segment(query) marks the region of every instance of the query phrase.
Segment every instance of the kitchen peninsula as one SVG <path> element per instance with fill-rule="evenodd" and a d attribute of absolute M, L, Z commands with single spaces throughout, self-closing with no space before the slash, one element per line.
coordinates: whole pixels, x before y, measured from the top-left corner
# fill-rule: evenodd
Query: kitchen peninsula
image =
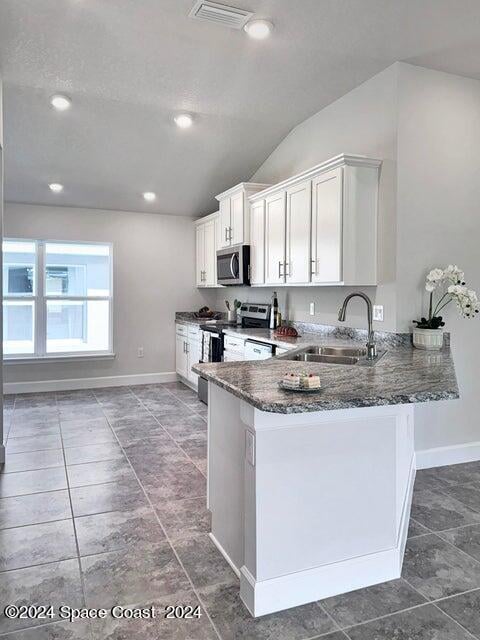
<path fill-rule="evenodd" d="M 294 361 L 295 351 L 266 361 L 199 364 L 193 370 L 209 380 L 208 452 L 208 506 L 212 514 L 212 539 L 240 577 L 241 598 L 253 616 L 259 616 L 400 577 L 415 476 L 414 436 L 414 403 L 459 398 L 457 382 L 449 348 L 433 353 L 413 349 L 407 342 L 385 344 L 387 352 L 371 366 L 315 363 Z M 297 393 L 280 390 L 278 383 L 287 371 L 319 373 L 323 389 L 317 393 Z M 309 345 L 359 346 L 356 340 L 311 334 L 300 339 L 297 351 Z M 248 335 L 259 337 L 260 332 L 248 331 Z"/>

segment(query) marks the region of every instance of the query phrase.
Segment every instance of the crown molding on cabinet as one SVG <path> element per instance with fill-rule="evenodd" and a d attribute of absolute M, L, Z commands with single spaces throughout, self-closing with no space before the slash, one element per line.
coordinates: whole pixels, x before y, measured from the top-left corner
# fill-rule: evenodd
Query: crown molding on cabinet
<path fill-rule="evenodd" d="M 257 191 L 260 189 L 265 189 L 271 186 L 271 184 L 246 182 L 242 182 L 217 195 L 216 198 L 219 201 L 231 196 L 241 191 L 245 191 L 248 194 L 249 191 Z"/>
<path fill-rule="evenodd" d="M 342 166 L 369 167 L 374 168 L 378 168 L 382 165 L 382 160 L 370 158 L 361 155 L 347 154 L 340 154 L 326 161 L 273 185 L 269 185 L 266 189 L 256 192 L 248 197 L 250 202 L 254 202 L 277 192 L 281 189 L 288 188 L 298 183 L 324 172 L 332 170 Z"/>
<path fill-rule="evenodd" d="M 215 220 L 215 218 L 219 215 L 219 211 L 217 211 L 199 218 L 194 220 L 194 224 L 196 225 L 203 224 L 211 220 Z"/>

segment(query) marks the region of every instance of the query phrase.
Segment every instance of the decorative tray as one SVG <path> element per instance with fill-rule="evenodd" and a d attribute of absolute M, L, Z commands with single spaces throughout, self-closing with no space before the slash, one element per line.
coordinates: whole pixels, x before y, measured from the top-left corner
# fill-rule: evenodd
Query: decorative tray
<path fill-rule="evenodd" d="M 323 387 L 313 388 L 293 387 L 285 386 L 282 380 L 278 384 L 278 385 L 282 390 L 287 391 L 299 393 L 316 393 L 320 392 L 325 388 Z"/>

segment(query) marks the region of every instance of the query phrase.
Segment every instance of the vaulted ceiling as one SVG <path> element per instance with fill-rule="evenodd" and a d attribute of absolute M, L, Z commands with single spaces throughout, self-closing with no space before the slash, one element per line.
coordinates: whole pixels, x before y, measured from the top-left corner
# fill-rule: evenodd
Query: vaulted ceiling
<path fill-rule="evenodd" d="M 141 211 L 196 216 L 215 210 L 214 195 L 240 181 L 248 179 L 279 142 L 297 124 L 397 60 L 480 78 L 479 0 L 232 0 L 228 3 L 254 12 L 258 17 L 269 18 L 276 27 L 270 39 L 254 42 L 244 32 L 195 21 L 187 17 L 194 0 L 2 0 L 0 4 L 0 68 L 4 83 L 5 156 L 5 193 L 8 201 Z M 50 107 L 49 97 L 58 91 L 68 94 L 73 100 L 72 108 L 59 114 Z M 172 117 L 181 110 L 194 114 L 194 126 L 186 131 L 176 128 Z M 64 193 L 54 194 L 48 190 L 48 182 L 64 183 Z M 140 195 L 146 190 L 158 193 L 155 203 L 146 203 Z"/>

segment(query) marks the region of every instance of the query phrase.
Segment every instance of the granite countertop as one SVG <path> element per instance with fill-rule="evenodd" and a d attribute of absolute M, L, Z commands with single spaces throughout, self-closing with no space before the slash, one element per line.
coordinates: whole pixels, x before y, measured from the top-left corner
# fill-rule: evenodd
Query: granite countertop
<path fill-rule="evenodd" d="M 262 411 L 288 414 L 361 407 L 413 403 L 441 400 L 456 399 L 459 395 L 453 361 L 449 346 L 437 353 L 418 350 L 404 343 L 402 346 L 386 346 L 388 352 L 373 366 L 309 363 L 286 360 L 281 356 L 261 361 L 198 364 L 193 367 L 194 371 Z M 277 343 L 283 347 L 297 348 L 312 345 L 327 345 L 334 346 L 359 344 L 349 338 L 306 334 L 298 339 L 274 339 L 268 330 L 228 329 L 229 333 Z M 323 388 L 318 394 L 284 391 L 278 387 L 278 383 L 286 372 L 298 372 L 319 373 Z"/>

